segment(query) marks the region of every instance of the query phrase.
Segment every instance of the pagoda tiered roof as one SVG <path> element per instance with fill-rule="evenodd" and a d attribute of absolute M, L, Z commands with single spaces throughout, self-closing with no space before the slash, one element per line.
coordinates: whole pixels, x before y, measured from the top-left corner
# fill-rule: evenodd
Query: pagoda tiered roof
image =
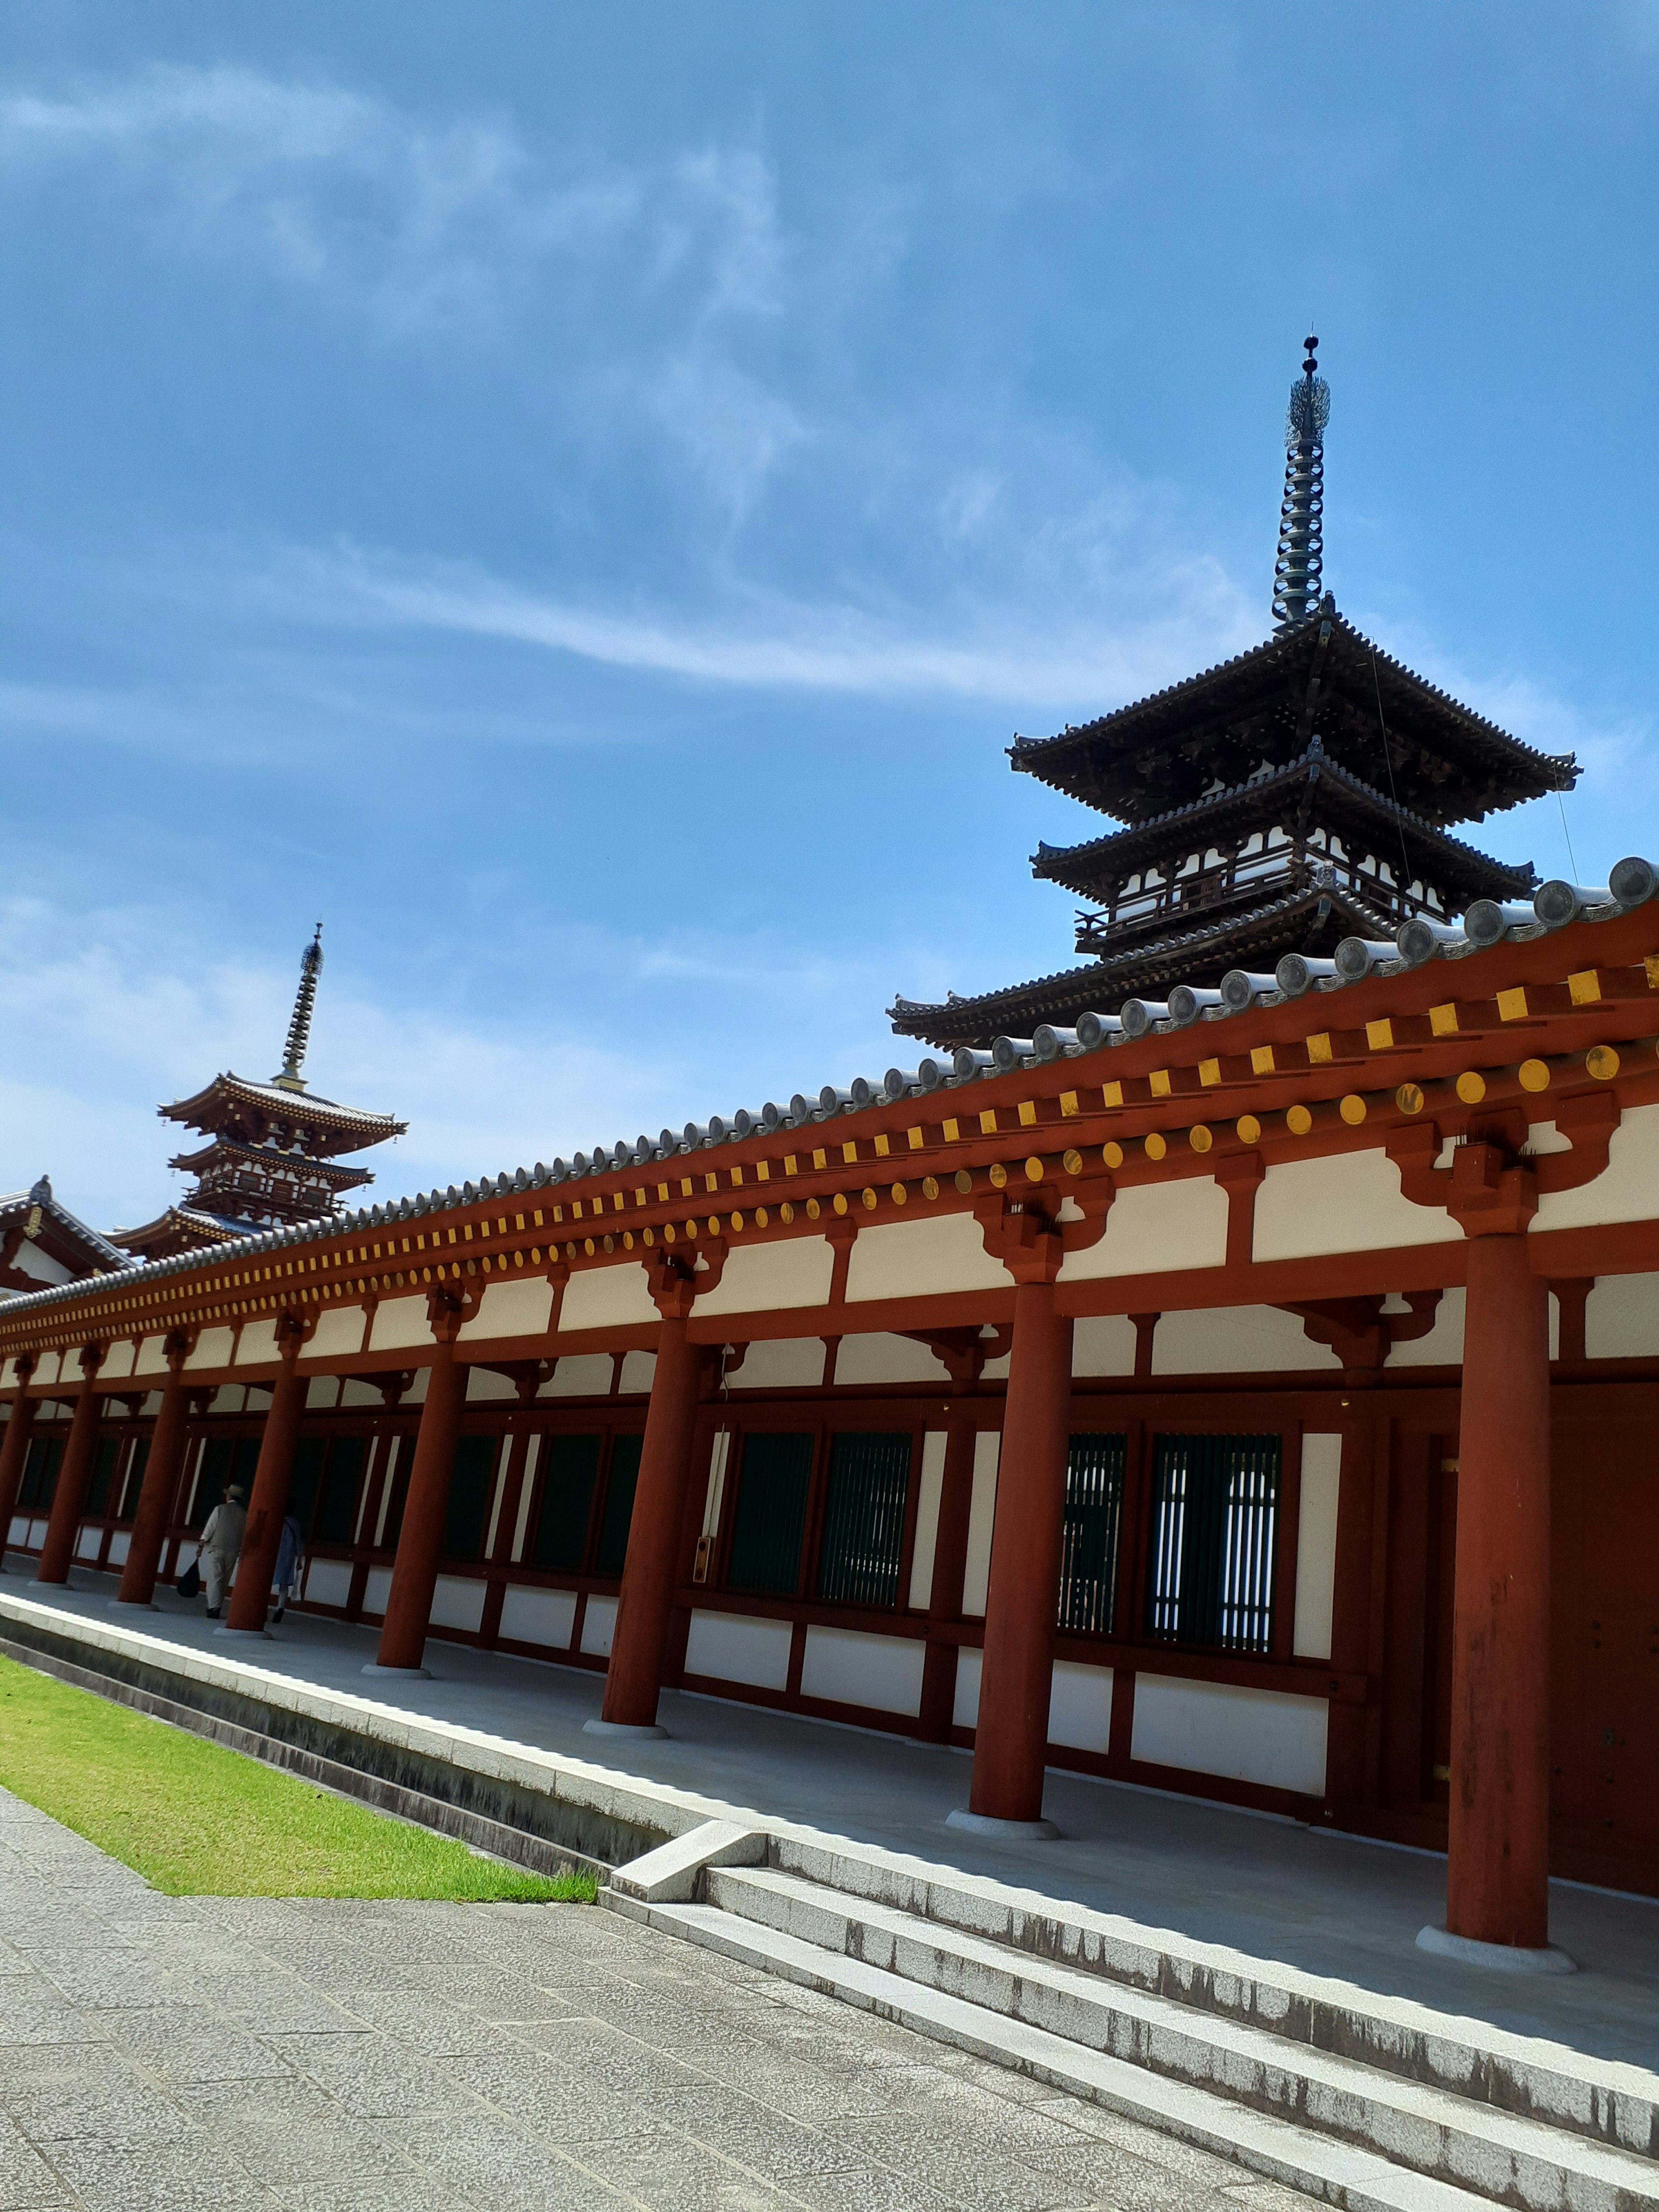
<path fill-rule="evenodd" d="M 408 1124 L 392 1116 L 349 1107 L 286 1084 L 256 1081 L 224 1072 L 191 1097 L 157 1109 L 159 1115 L 208 1134 L 240 1135 L 246 1142 L 259 1144 L 276 1128 L 312 1133 L 316 1152 L 325 1156 L 364 1148 L 406 1132 Z"/>
<path fill-rule="evenodd" d="M 1548 792 L 1571 789 L 1577 774 L 1573 757 L 1536 751 L 1394 659 L 1347 622 L 1328 596 L 1315 617 L 1249 650 L 1156 694 L 1042 739 L 1016 737 L 1009 753 L 1014 769 L 1131 824 L 1195 802 L 1217 785 L 1240 786 L 1265 763 L 1278 767 L 1298 757 L 1316 733 L 1328 758 L 1436 825 L 1480 818 Z"/>

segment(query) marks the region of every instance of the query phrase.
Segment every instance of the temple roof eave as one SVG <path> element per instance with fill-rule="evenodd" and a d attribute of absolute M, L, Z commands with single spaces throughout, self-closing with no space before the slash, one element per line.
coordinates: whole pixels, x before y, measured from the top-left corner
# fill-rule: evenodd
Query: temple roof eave
<path fill-rule="evenodd" d="M 216 1076 L 197 1094 L 157 1109 L 160 1116 L 211 1135 L 218 1133 L 221 1119 L 228 1109 L 249 1107 L 288 1123 L 307 1123 L 333 1133 L 335 1151 L 358 1150 L 405 1133 L 409 1124 L 389 1115 L 352 1108 L 302 1091 L 242 1078 L 227 1071 Z"/>

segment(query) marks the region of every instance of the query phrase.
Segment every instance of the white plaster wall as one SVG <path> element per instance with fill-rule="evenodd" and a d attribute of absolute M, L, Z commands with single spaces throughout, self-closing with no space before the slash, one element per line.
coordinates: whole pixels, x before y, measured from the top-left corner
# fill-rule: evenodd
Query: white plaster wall
<path fill-rule="evenodd" d="M 7 1540 L 8 1548 L 21 1548 L 28 1541 L 29 1522 L 26 1516 L 17 1516 L 12 1521 L 9 1526 Z"/>
<path fill-rule="evenodd" d="M 1462 1231 L 1442 1207 L 1419 1206 L 1402 1194 L 1398 1169 L 1382 1149 L 1293 1161 L 1268 1168 L 1255 1199 L 1253 1255 L 1260 1261 L 1461 1241 Z"/>
<path fill-rule="evenodd" d="M 982 1667 L 982 1652 L 978 1649 L 963 1646 L 958 1650 L 952 1718 L 954 1726 L 971 1729 L 976 1728 Z"/>
<path fill-rule="evenodd" d="M 400 1400 L 400 1407 L 405 1409 L 424 1404 L 428 1392 L 431 1370 L 428 1364 L 420 1366 L 414 1370 L 414 1381 Z"/>
<path fill-rule="evenodd" d="M 1048 1737 L 1054 1744 L 1104 1754 L 1109 1748 L 1114 1680 L 1114 1670 L 1058 1661 L 1053 1668 Z"/>
<path fill-rule="evenodd" d="M 700 1317 L 823 1305 L 830 1299 L 835 1256 L 826 1237 L 818 1236 L 730 1248 L 719 1285 L 696 1299 L 696 1311 Z"/>
<path fill-rule="evenodd" d="M 1223 1265 L 1225 1258 L 1228 1202 L 1225 1192 L 1208 1176 L 1120 1188 L 1109 1212 L 1106 1235 L 1091 1247 L 1066 1256 L 1058 1278 L 1061 1283 Z"/>
<path fill-rule="evenodd" d="M 560 1356 L 551 1378 L 538 1395 L 541 1396 L 602 1396 L 609 1395 L 614 1370 L 611 1354 L 607 1353 Z"/>
<path fill-rule="evenodd" d="M 376 1308 L 371 1329 L 370 1347 L 374 1351 L 429 1346 L 432 1341 L 425 1294 L 383 1300 Z"/>
<path fill-rule="evenodd" d="M 926 1611 L 930 1601 L 947 1438 L 945 1431 L 928 1431 L 924 1434 L 908 1603 L 911 1608 Z"/>
<path fill-rule="evenodd" d="M 1292 1650 L 1295 1656 L 1324 1659 L 1330 1658 L 1342 1438 L 1339 1433 L 1310 1431 L 1303 1436 Z"/>
<path fill-rule="evenodd" d="M 58 1352 L 47 1352 L 40 1357 L 31 1380 L 35 1386 L 41 1386 L 57 1382 L 60 1377 L 62 1356 Z M 163 1340 L 157 1338 L 149 1340 L 159 1346 Z"/>
<path fill-rule="evenodd" d="M 246 1411 L 248 1406 L 248 1393 L 246 1385 L 221 1385 L 215 1390 L 208 1409 L 211 1414 L 238 1413 Z M 262 1399 L 259 1403 L 268 1402 Z"/>
<path fill-rule="evenodd" d="M 781 1691 L 787 1687 L 793 1631 L 788 1621 L 755 1619 L 714 1612 L 694 1611 L 690 1623 L 685 1665 L 688 1674 Z"/>
<path fill-rule="evenodd" d="M 462 1340 L 495 1337 L 545 1335 L 551 1316 L 553 1285 L 543 1276 L 527 1276 L 490 1282 L 483 1291 L 477 1312 L 464 1324 L 459 1334 Z"/>
<path fill-rule="evenodd" d="M 928 1347 L 906 1337 L 887 1334 L 846 1336 L 840 1343 L 834 1373 L 837 1387 L 854 1384 L 945 1383 L 950 1380 L 947 1368 Z"/>
<path fill-rule="evenodd" d="M 622 1395 L 643 1395 L 650 1393 L 653 1382 L 656 1365 L 656 1353 L 631 1350 L 624 1355 L 621 1373 L 620 1389 Z"/>
<path fill-rule="evenodd" d="M 1444 1290 L 1437 1310 L 1434 1326 L 1425 1336 L 1395 1346 L 1390 1350 L 1387 1364 L 1394 1368 L 1422 1365 L 1461 1365 L 1462 1358 L 1465 1292 L 1460 1285 Z"/>
<path fill-rule="evenodd" d="M 648 1291 L 644 1266 L 629 1260 L 622 1263 L 585 1268 L 572 1273 L 565 1289 L 558 1322 L 561 1334 L 592 1328 L 657 1323 L 660 1318 Z"/>
<path fill-rule="evenodd" d="M 1001 1263 L 986 1253 L 981 1229 L 972 1214 L 925 1215 L 861 1230 L 850 1252 L 847 1291 L 848 1301 L 908 1297 L 1011 1287 L 1013 1279 Z"/>
<path fill-rule="evenodd" d="M 74 1548 L 75 1557 L 85 1560 L 96 1559 L 101 1544 L 103 1530 L 101 1524 L 82 1527 L 77 1533 Z"/>
<path fill-rule="evenodd" d="M 307 1568 L 304 1589 L 305 1597 L 310 1601 L 343 1608 L 349 1600 L 353 1568 L 349 1562 L 335 1559 L 313 1559 Z"/>
<path fill-rule="evenodd" d="M 522 1479 L 510 1556 L 514 1562 L 522 1561 L 534 1492 L 535 1478 L 542 1445 L 542 1437 L 532 1433 L 527 1439 Z M 568 1627 L 563 1642 L 568 1644 Z M 574 1596 L 571 1601 L 574 1613 Z"/>
<path fill-rule="evenodd" d="M 124 1530 L 112 1533 L 106 1559 L 110 1567 L 121 1567 L 125 1565 L 131 1548 L 131 1533 Z"/>
<path fill-rule="evenodd" d="M 251 1321 L 243 1325 L 237 1341 L 234 1364 L 264 1364 L 275 1361 L 278 1358 L 276 1334 L 276 1322 L 273 1318 Z"/>
<path fill-rule="evenodd" d="M 375 1616 L 383 1616 L 392 1585 L 392 1569 L 375 1565 L 370 1569 L 366 1578 L 363 1608 L 365 1613 Z"/>
<path fill-rule="evenodd" d="M 331 1376 L 319 1376 L 311 1378 L 307 1386 L 305 1402 L 307 1409 L 332 1408 L 337 1405 L 339 1397 L 339 1378 Z"/>
<path fill-rule="evenodd" d="M 611 1652 L 617 1607 L 617 1599 L 607 1596 L 592 1595 L 589 1597 L 584 1617 L 580 1648 L 584 1654 L 608 1657 Z"/>
<path fill-rule="evenodd" d="M 114 1380 L 127 1377 L 132 1374 L 136 1347 L 130 1340 L 112 1343 L 99 1373 L 101 1380 Z"/>
<path fill-rule="evenodd" d="M 1324 1792 L 1328 1709 L 1325 1700 L 1237 1686 L 1140 1674 L 1136 1686 L 1131 1755 L 1137 1760 L 1316 1796 Z"/>
<path fill-rule="evenodd" d="M 1530 1227 L 1534 1231 L 1651 1218 L 1659 1214 L 1659 1105 L 1626 1108 L 1619 1127 L 1612 1133 L 1607 1167 L 1593 1181 L 1571 1191 L 1542 1194 Z"/>
<path fill-rule="evenodd" d="M 1000 1431 L 981 1431 L 975 1438 L 969 1534 L 965 1565 L 963 1606 L 964 1615 L 982 1617 L 986 1608 L 994 1513 L 998 1463 L 1001 1438 Z"/>
<path fill-rule="evenodd" d="M 1073 1367 L 1073 1376 L 1126 1376 L 1133 1375 L 1137 1332 L 1127 1316 L 1082 1316 L 1074 1322 Z"/>
<path fill-rule="evenodd" d="M 371 1383 L 354 1378 L 346 1378 L 343 1383 L 339 1402 L 342 1407 L 380 1407 L 384 1404 L 380 1392 Z"/>
<path fill-rule="evenodd" d="M 478 1579 L 440 1576 L 436 1582 L 429 1618 L 433 1626 L 445 1626 L 476 1632 L 481 1622 L 486 1590 L 485 1583 Z"/>
<path fill-rule="evenodd" d="M 730 1372 L 728 1384 L 732 1390 L 818 1387 L 823 1380 L 825 1346 L 821 1337 L 812 1337 L 752 1341 L 741 1366 Z"/>
<path fill-rule="evenodd" d="M 186 1370 L 193 1370 L 222 1367 L 230 1364 L 234 1334 L 229 1328 L 216 1327 L 202 1330 L 195 1350 L 185 1360 Z"/>
<path fill-rule="evenodd" d="M 815 1626 L 807 1629 L 800 1685 L 804 1696 L 911 1716 L 919 1711 L 926 1647 L 920 1639 L 895 1638 Z"/>
<path fill-rule="evenodd" d="M 515 1401 L 518 1395 L 517 1387 L 511 1378 L 474 1364 L 467 1370 L 465 1397 L 468 1403 L 492 1401 Z"/>
<path fill-rule="evenodd" d="M 327 1308 L 319 1316 L 313 1334 L 304 1346 L 302 1358 L 309 1358 L 355 1355 L 362 1348 L 366 1321 L 364 1309 L 353 1305 Z"/>
<path fill-rule="evenodd" d="M 1154 1330 L 1152 1371 L 1155 1376 L 1205 1373 L 1332 1370 L 1340 1365 L 1333 1349 L 1310 1340 L 1299 1318 L 1273 1308 L 1256 1306 L 1164 1312 Z"/>
<path fill-rule="evenodd" d="M 555 1650 L 568 1650 L 574 1619 L 575 1594 L 567 1591 L 513 1586 L 504 1594 L 500 1629 L 501 1638 Z"/>
<path fill-rule="evenodd" d="M 1585 1313 L 1586 1355 L 1592 1359 L 1650 1356 L 1659 1353 L 1659 1274 L 1644 1273 L 1601 1278 L 1589 1296 Z"/>
<path fill-rule="evenodd" d="M 65 1265 L 41 1249 L 37 1243 L 25 1237 L 14 1255 L 13 1266 L 43 1286 L 53 1286 L 70 1279 L 70 1271 Z"/>

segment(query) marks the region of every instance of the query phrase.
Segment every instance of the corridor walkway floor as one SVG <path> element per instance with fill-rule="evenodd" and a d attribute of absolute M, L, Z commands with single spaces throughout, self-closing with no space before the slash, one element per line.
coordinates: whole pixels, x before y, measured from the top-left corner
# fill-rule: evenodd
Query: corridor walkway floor
<path fill-rule="evenodd" d="M 660 1717 L 671 1733 L 665 1740 L 610 1742 L 582 1733 L 582 1722 L 599 1711 L 601 1676 L 434 1640 L 427 1647 L 432 1680 L 366 1682 L 361 1669 L 374 1656 L 375 1632 L 300 1614 L 258 1644 L 216 1639 L 200 1609 L 162 1589 L 155 1612 L 111 1608 L 114 1580 L 76 1568 L 70 1589 L 46 1591 L 32 1583 L 30 1561 L 10 1554 L 1 1590 L 322 1686 L 718 1799 L 769 1818 L 801 1823 L 1170 1929 L 1607 2057 L 1659 2069 L 1659 1902 L 1553 1884 L 1552 1935 L 1582 1969 L 1561 1978 L 1503 1974 L 1430 1955 L 1414 1948 L 1418 1929 L 1443 1917 L 1444 1859 L 1243 1812 L 1054 1771 L 1048 1777 L 1046 1809 L 1062 1833 L 1055 1842 L 991 1843 L 945 1826 L 947 1814 L 967 1801 L 968 1753 L 699 1696 L 665 1692 Z"/>

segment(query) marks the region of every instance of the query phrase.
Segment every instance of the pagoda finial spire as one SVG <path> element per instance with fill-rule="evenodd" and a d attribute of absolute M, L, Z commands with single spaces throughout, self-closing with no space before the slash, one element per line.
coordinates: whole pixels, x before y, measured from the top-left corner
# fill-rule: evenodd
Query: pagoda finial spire
<path fill-rule="evenodd" d="M 1280 633 L 1297 627 L 1316 612 L 1320 604 L 1322 580 L 1322 441 L 1330 411 L 1330 388 L 1318 373 L 1316 336 L 1307 337 L 1301 376 L 1291 385 L 1285 425 L 1286 461 L 1273 605 L 1275 629 Z"/>
<path fill-rule="evenodd" d="M 271 1079 L 275 1085 L 288 1090 L 301 1091 L 307 1086 L 300 1071 L 307 1052 L 319 978 L 323 963 L 320 939 L 322 923 L 319 921 L 313 939 L 304 950 L 301 959 L 301 978 L 288 1032 L 282 1070 Z"/>

